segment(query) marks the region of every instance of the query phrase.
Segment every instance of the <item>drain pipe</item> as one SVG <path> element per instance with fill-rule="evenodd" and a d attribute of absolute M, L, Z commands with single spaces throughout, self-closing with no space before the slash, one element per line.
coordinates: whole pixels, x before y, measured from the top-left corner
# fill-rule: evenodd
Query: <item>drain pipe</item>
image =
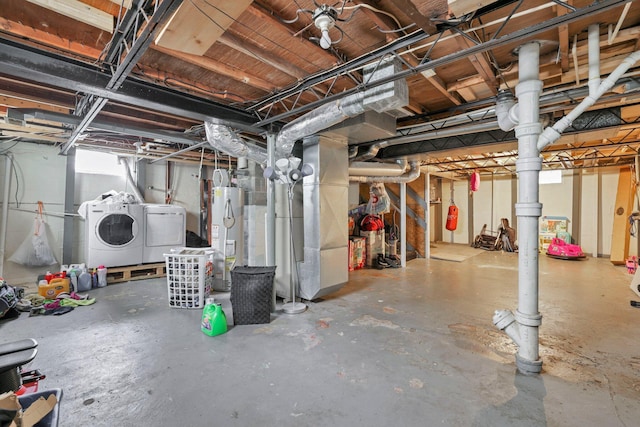
<path fill-rule="evenodd" d="M 582 102 L 569 113 L 552 126 L 546 128 L 540 137 L 537 146 L 539 151 L 558 140 L 565 129 L 571 125 L 574 120 L 590 107 L 594 105 L 597 100 L 605 93 L 611 89 L 619 78 L 631 67 L 640 60 L 640 51 L 636 51 L 625 58 L 622 62 L 595 90 L 593 94 L 589 94 Z"/>
<path fill-rule="evenodd" d="M 538 180 L 542 162 L 537 145 L 538 138 L 542 131 L 539 115 L 539 100 L 542 89 L 542 83 L 539 79 L 539 42 L 531 42 L 519 47 L 519 82 L 516 88 L 519 106 L 512 105 L 505 110 L 516 112 L 519 123 L 516 127 L 516 135 L 518 139 L 518 159 L 515 164 L 518 175 L 518 202 L 515 207 L 518 221 L 519 242 L 518 295 L 518 308 L 515 314 L 508 310 L 495 311 L 493 323 L 499 328 L 505 331 L 518 346 L 516 357 L 516 366 L 522 374 L 538 374 L 543 366 L 539 356 L 539 328 L 542 317 L 538 310 L 538 220 L 541 215 L 542 206 L 539 202 L 539 191 Z"/>
<path fill-rule="evenodd" d="M 13 155 L 8 153 L 5 157 L 5 176 L 3 192 L 2 209 L 2 213 L 0 227 L 0 277 L 3 276 L 5 254 L 6 248 L 6 241 L 9 206 L 9 197 L 11 173 L 13 160 Z"/>

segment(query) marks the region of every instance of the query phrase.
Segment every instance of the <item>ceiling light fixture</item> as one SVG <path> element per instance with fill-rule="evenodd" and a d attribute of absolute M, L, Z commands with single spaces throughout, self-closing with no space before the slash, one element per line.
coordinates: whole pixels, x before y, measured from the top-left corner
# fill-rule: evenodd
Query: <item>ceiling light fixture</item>
<path fill-rule="evenodd" d="M 334 42 L 332 40 L 329 34 L 329 29 L 334 28 L 337 17 L 337 10 L 327 5 L 323 5 L 315 9 L 312 19 L 315 25 L 321 32 L 321 36 L 319 42 L 320 46 L 324 49 L 329 49 Z"/>

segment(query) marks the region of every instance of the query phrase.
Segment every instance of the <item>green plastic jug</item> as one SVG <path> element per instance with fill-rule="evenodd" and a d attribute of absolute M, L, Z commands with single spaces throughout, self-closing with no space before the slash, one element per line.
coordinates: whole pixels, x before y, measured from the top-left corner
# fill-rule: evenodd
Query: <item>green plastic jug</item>
<path fill-rule="evenodd" d="M 226 316 L 219 303 L 215 303 L 214 298 L 208 298 L 205 306 L 203 310 L 201 329 L 203 333 L 209 336 L 214 336 L 224 334 L 227 330 L 227 325 Z"/>

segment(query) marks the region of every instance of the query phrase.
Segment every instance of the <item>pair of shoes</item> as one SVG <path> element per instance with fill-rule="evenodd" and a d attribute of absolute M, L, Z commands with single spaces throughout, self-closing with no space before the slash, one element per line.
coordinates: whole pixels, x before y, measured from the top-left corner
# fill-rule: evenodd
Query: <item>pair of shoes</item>
<path fill-rule="evenodd" d="M 390 267 L 395 268 L 400 268 L 401 266 L 400 261 L 396 261 L 395 259 L 390 257 L 386 257 L 385 260 L 389 265 Z"/>
<path fill-rule="evenodd" d="M 389 263 L 385 258 L 383 254 L 378 254 L 376 261 L 376 264 L 382 268 L 387 268 L 392 266 Z"/>

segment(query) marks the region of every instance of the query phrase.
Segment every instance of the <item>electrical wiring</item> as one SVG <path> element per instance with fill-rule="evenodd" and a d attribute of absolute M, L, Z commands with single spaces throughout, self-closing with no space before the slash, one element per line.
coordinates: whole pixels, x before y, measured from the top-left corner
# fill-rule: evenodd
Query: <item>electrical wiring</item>
<path fill-rule="evenodd" d="M 245 28 L 258 36 L 263 39 L 268 41 L 280 49 L 284 51 L 288 51 L 297 56 L 296 57 L 310 65 L 315 66 L 315 64 L 310 61 L 308 57 L 300 55 L 290 51 L 288 47 L 282 45 L 276 41 L 258 32 L 253 28 L 236 19 L 215 5 L 206 0 L 203 0 L 203 2 L 212 8 L 224 15 L 235 23 Z M 203 10 L 194 5 L 201 13 L 217 26 L 221 28 L 220 24 Z M 262 59 L 256 57 L 254 54 L 250 54 L 260 61 L 262 61 Z M 190 0 L 192 4 L 193 4 L 193 0 Z"/>

